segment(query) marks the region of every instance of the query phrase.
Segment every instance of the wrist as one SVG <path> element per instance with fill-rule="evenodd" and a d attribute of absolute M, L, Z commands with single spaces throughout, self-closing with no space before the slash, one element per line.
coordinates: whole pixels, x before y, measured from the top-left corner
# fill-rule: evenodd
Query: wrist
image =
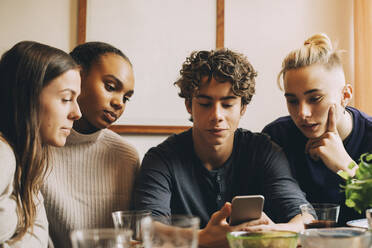
<path fill-rule="evenodd" d="M 199 230 L 198 235 L 198 246 L 201 247 L 207 247 L 208 241 L 207 242 L 207 237 L 204 229 L 200 229 L 202 230 Z"/>
<path fill-rule="evenodd" d="M 356 162 L 352 160 L 348 164 L 345 169 L 341 169 L 337 171 L 337 174 L 346 180 L 347 179 L 350 177 L 354 177 L 357 169 L 358 169 L 358 166 Z"/>

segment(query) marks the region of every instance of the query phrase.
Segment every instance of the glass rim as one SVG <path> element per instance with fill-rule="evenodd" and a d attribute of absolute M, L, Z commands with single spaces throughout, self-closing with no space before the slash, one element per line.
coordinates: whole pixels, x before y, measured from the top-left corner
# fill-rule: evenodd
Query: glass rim
<path fill-rule="evenodd" d="M 112 236 L 112 234 L 118 235 L 126 235 L 131 236 L 133 232 L 129 229 L 123 229 L 125 228 L 120 229 L 114 228 L 94 228 L 90 229 L 78 229 L 71 231 L 70 236 L 71 238 L 76 237 L 77 237 L 81 238 L 87 236 L 95 236 L 108 237 Z"/>
<path fill-rule="evenodd" d="M 366 229 L 357 227 L 330 227 L 326 228 L 313 228 L 302 230 L 299 234 L 300 236 L 305 237 L 320 237 L 319 231 L 320 232 L 326 232 L 331 231 L 329 232 L 341 231 L 346 230 L 347 231 L 356 233 L 356 235 L 350 236 L 329 236 L 330 238 L 337 239 L 345 239 L 352 238 L 357 236 L 372 235 L 372 233 Z"/>
<path fill-rule="evenodd" d="M 151 211 L 147 210 L 119 210 L 117 211 L 113 211 L 112 214 L 113 216 L 122 215 L 151 215 Z"/>
<path fill-rule="evenodd" d="M 199 217 L 194 215 L 180 214 L 171 214 L 173 215 L 163 216 L 150 216 L 153 220 L 161 222 L 166 220 L 170 220 L 171 222 L 170 224 L 174 223 L 172 222 L 174 221 L 178 221 L 187 220 L 190 224 L 195 225 L 200 225 L 200 219 Z"/>
<path fill-rule="evenodd" d="M 299 237 L 299 233 L 291 231 L 282 231 L 278 230 L 280 231 L 270 231 L 254 232 L 240 231 L 236 231 L 228 232 L 227 234 L 227 238 L 238 239 L 252 240 L 259 239 L 284 239 L 297 238 Z M 258 235 L 260 234 L 278 234 L 278 236 L 270 236 L 268 235 L 267 237 Z M 237 235 L 244 234 L 247 233 L 252 234 L 252 236 L 239 236 Z"/>
<path fill-rule="evenodd" d="M 340 207 L 340 205 L 335 203 L 309 203 L 305 204 L 301 204 L 299 207 L 301 210 L 304 207 L 311 207 L 315 210 L 320 209 L 328 210 L 333 209 L 339 209 Z"/>

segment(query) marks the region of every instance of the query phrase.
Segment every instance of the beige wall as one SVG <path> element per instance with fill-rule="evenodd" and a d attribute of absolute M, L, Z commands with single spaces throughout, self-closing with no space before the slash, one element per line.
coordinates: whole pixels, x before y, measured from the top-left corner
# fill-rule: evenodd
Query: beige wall
<path fill-rule="evenodd" d="M 67 52 L 71 50 L 76 45 L 77 35 L 77 0 L 0 0 L 0 53 L 2 53 L 16 43 L 23 40 L 33 40 L 48 44 L 59 48 Z"/>
<path fill-rule="evenodd" d="M 344 56 L 346 79 L 353 82 L 353 65 L 352 60 L 354 55 L 353 46 L 353 10 L 352 0 L 279 0 L 275 1 L 269 0 L 226 0 L 225 46 L 236 49 L 247 55 L 252 64 L 258 72 L 256 94 L 247 109 L 245 116 L 241 121 L 241 126 L 252 130 L 259 131 L 269 122 L 282 115 L 286 115 L 287 111 L 283 94 L 278 88 L 276 82 L 277 75 L 280 70 L 282 61 L 290 51 L 301 46 L 305 39 L 316 33 L 324 32 L 329 35 L 333 42 L 337 42 L 339 48 L 347 51 Z"/>
<path fill-rule="evenodd" d="M 129 121 L 136 124 L 152 124 L 151 122 L 171 125 L 176 124 L 192 125 L 187 121 L 188 115 L 184 108 L 182 100 L 177 97 L 177 91 L 172 85 L 184 59 L 193 49 L 212 49 L 215 41 L 215 1 L 211 0 L 88 0 L 88 21 L 87 40 L 97 40 L 108 41 L 121 48 L 129 55 L 133 62 L 136 75 L 136 87 L 135 98 L 130 103 L 120 122 Z M 263 126 L 277 117 L 287 113 L 283 93 L 279 91 L 276 85 L 276 75 L 280 69 L 281 61 L 289 51 L 301 45 L 306 38 L 315 33 L 324 32 L 339 43 L 339 47 L 347 51 L 344 57 L 347 81 L 353 81 L 353 6 L 350 0 L 225 0 L 225 45 L 246 54 L 259 73 L 257 80 L 257 93 L 242 120 L 241 126 L 256 131 L 261 130 Z M 66 51 L 70 50 L 75 46 L 76 36 L 76 22 L 77 0 L 0 0 L 0 29 L 1 33 L 0 48 L 1 53 L 18 41 L 27 39 L 36 40 L 58 47 Z M 141 157 L 152 146 L 164 140 L 166 136 L 153 135 L 149 136 L 124 135 L 139 151 Z"/>

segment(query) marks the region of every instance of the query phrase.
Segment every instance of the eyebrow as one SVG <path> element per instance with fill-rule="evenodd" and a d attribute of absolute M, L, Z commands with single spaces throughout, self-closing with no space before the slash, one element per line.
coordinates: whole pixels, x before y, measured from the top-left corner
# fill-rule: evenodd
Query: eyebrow
<path fill-rule="evenodd" d="M 119 79 L 115 76 L 111 74 L 106 74 L 105 77 L 108 77 L 114 80 L 116 84 L 118 84 L 122 89 L 125 88 L 124 85 L 124 83 Z M 127 94 L 124 95 L 128 96 L 128 95 L 130 96 L 134 94 L 134 90 L 131 90 L 125 93 Z"/>
<path fill-rule="evenodd" d="M 310 90 L 306 91 L 305 90 L 304 95 L 312 94 L 311 93 L 322 91 L 319 89 L 312 89 Z M 296 95 L 292 93 L 285 93 L 284 96 L 287 97 L 295 97 Z"/>
<path fill-rule="evenodd" d="M 197 98 L 205 98 L 203 99 L 213 100 L 213 98 L 212 97 L 207 95 L 200 94 L 195 97 Z M 238 97 L 234 95 L 235 96 L 231 96 L 221 97 L 220 100 L 226 100 L 235 99 Z"/>
<path fill-rule="evenodd" d="M 111 74 L 107 74 L 103 76 L 106 77 L 107 77 L 115 81 L 115 83 L 121 87 L 122 88 L 124 88 L 124 83 L 115 76 Z"/>
<path fill-rule="evenodd" d="M 65 88 L 67 89 L 60 90 L 59 93 L 69 92 L 73 94 L 74 95 L 78 94 L 77 93 L 76 91 L 70 88 Z"/>

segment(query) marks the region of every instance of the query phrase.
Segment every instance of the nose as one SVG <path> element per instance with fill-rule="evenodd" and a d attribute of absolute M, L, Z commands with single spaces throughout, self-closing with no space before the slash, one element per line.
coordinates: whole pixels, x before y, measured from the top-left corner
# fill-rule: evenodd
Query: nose
<path fill-rule="evenodd" d="M 311 108 L 308 104 L 304 103 L 300 103 L 298 109 L 298 116 L 302 119 L 306 119 L 310 117 L 311 117 Z"/>
<path fill-rule="evenodd" d="M 216 122 L 217 123 L 222 121 L 223 119 L 223 109 L 221 105 L 219 104 L 214 104 L 214 105 L 211 109 L 210 117 L 210 121 Z"/>
<path fill-rule="evenodd" d="M 124 98 L 120 95 L 118 95 L 114 96 L 111 100 L 111 103 L 110 103 L 112 107 L 116 110 L 120 110 L 123 109 L 124 104 L 123 99 Z"/>
<path fill-rule="evenodd" d="M 81 118 L 82 115 L 78 104 L 76 101 L 73 104 L 72 109 L 69 115 L 69 119 L 73 120 L 77 120 Z"/>

